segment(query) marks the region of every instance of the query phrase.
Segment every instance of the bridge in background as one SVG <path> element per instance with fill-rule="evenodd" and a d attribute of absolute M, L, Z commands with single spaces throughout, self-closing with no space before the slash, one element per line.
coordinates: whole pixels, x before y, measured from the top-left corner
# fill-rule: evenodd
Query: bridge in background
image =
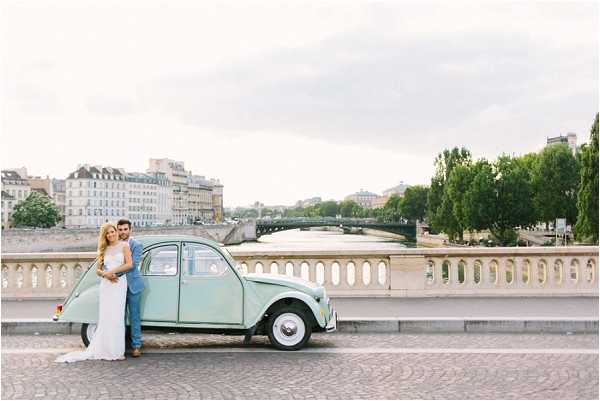
<path fill-rule="evenodd" d="M 323 218 L 303 219 L 276 219 L 272 220 L 260 219 L 256 221 L 256 232 L 257 238 L 263 235 L 270 234 L 276 232 L 301 228 L 320 227 L 338 227 L 343 229 L 360 228 L 365 228 L 388 232 L 404 236 L 407 240 L 416 241 L 416 224 L 412 223 L 381 223 L 371 219 L 338 218 Z"/>

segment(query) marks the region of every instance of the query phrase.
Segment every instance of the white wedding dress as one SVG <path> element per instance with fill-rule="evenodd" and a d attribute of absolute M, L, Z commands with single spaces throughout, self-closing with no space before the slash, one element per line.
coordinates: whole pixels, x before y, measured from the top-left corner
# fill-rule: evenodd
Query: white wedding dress
<path fill-rule="evenodd" d="M 55 362 L 73 362 L 87 360 L 124 360 L 125 344 L 125 323 L 124 319 L 127 288 L 127 280 L 125 274 L 118 278 L 118 283 L 113 283 L 106 279 L 101 279 L 99 290 L 99 316 L 96 330 L 87 349 L 83 351 L 68 353 L 57 358 Z M 104 259 L 105 270 L 120 266 L 124 263 L 124 254 L 123 249 L 127 242 L 120 240 L 117 244 L 106 248 Z"/>

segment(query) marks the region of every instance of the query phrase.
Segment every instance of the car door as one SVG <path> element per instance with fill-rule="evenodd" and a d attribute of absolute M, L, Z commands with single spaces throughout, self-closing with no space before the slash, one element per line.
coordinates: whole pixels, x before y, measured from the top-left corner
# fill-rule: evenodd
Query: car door
<path fill-rule="evenodd" d="M 179 291 L 179 278 L 178 269 L 179 253 L 180 245 L 176 242 L 171 243 L 162 243 L 144 251 L 140 267 L 140 271 L 144 280 L 145 288 L 141 296 L 141 320 L 146 322 L 150 321 L 161 322 L 177 322 Z"/>
<path fill-rule="evenodd" d="M 240 279 L 219 251 L 207 245 L 195 243 L 182 243 L 182 250 L 180 284 L 179 321 L 186 323 L 228 324 L 243 324 L 243 286 Z"/>

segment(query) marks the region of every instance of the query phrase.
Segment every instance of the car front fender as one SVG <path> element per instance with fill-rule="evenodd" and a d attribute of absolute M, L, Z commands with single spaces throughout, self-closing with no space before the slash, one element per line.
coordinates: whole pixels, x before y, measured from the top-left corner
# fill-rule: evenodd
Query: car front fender
<path fill-rule="evenodd" d="M 257 324 L 262 318 L 268 309 L 275 303 L 283 299 L 288 298 L 292 298 L 301 301 L 308 306 L 312 313 L 315 319 L 320 327 L 325 327 L 326 323 L 325 319 L 324 314 L 321 313 L 321 307 L 315 299 L 308 295 L 304 293 L 296 291 L 286 291 L 275 296 L 268 301 L 254 320 L 253 325 Z"/>

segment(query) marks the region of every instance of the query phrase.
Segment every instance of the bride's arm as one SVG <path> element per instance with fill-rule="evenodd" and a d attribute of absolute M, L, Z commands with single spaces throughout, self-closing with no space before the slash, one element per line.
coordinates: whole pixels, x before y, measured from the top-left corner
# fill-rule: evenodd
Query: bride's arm
<path fill-rule="evenodd" d="M 118 274 L 116 273 L 126 272 L 131 269 L 132 265 L 132 258 L 131 251 L 128 244 L 126 242 L 123 247 L 124 259 L 124 263 L 121 265 L 115 268 L 110 269 L 107 273 L 111 273 Z"/>

